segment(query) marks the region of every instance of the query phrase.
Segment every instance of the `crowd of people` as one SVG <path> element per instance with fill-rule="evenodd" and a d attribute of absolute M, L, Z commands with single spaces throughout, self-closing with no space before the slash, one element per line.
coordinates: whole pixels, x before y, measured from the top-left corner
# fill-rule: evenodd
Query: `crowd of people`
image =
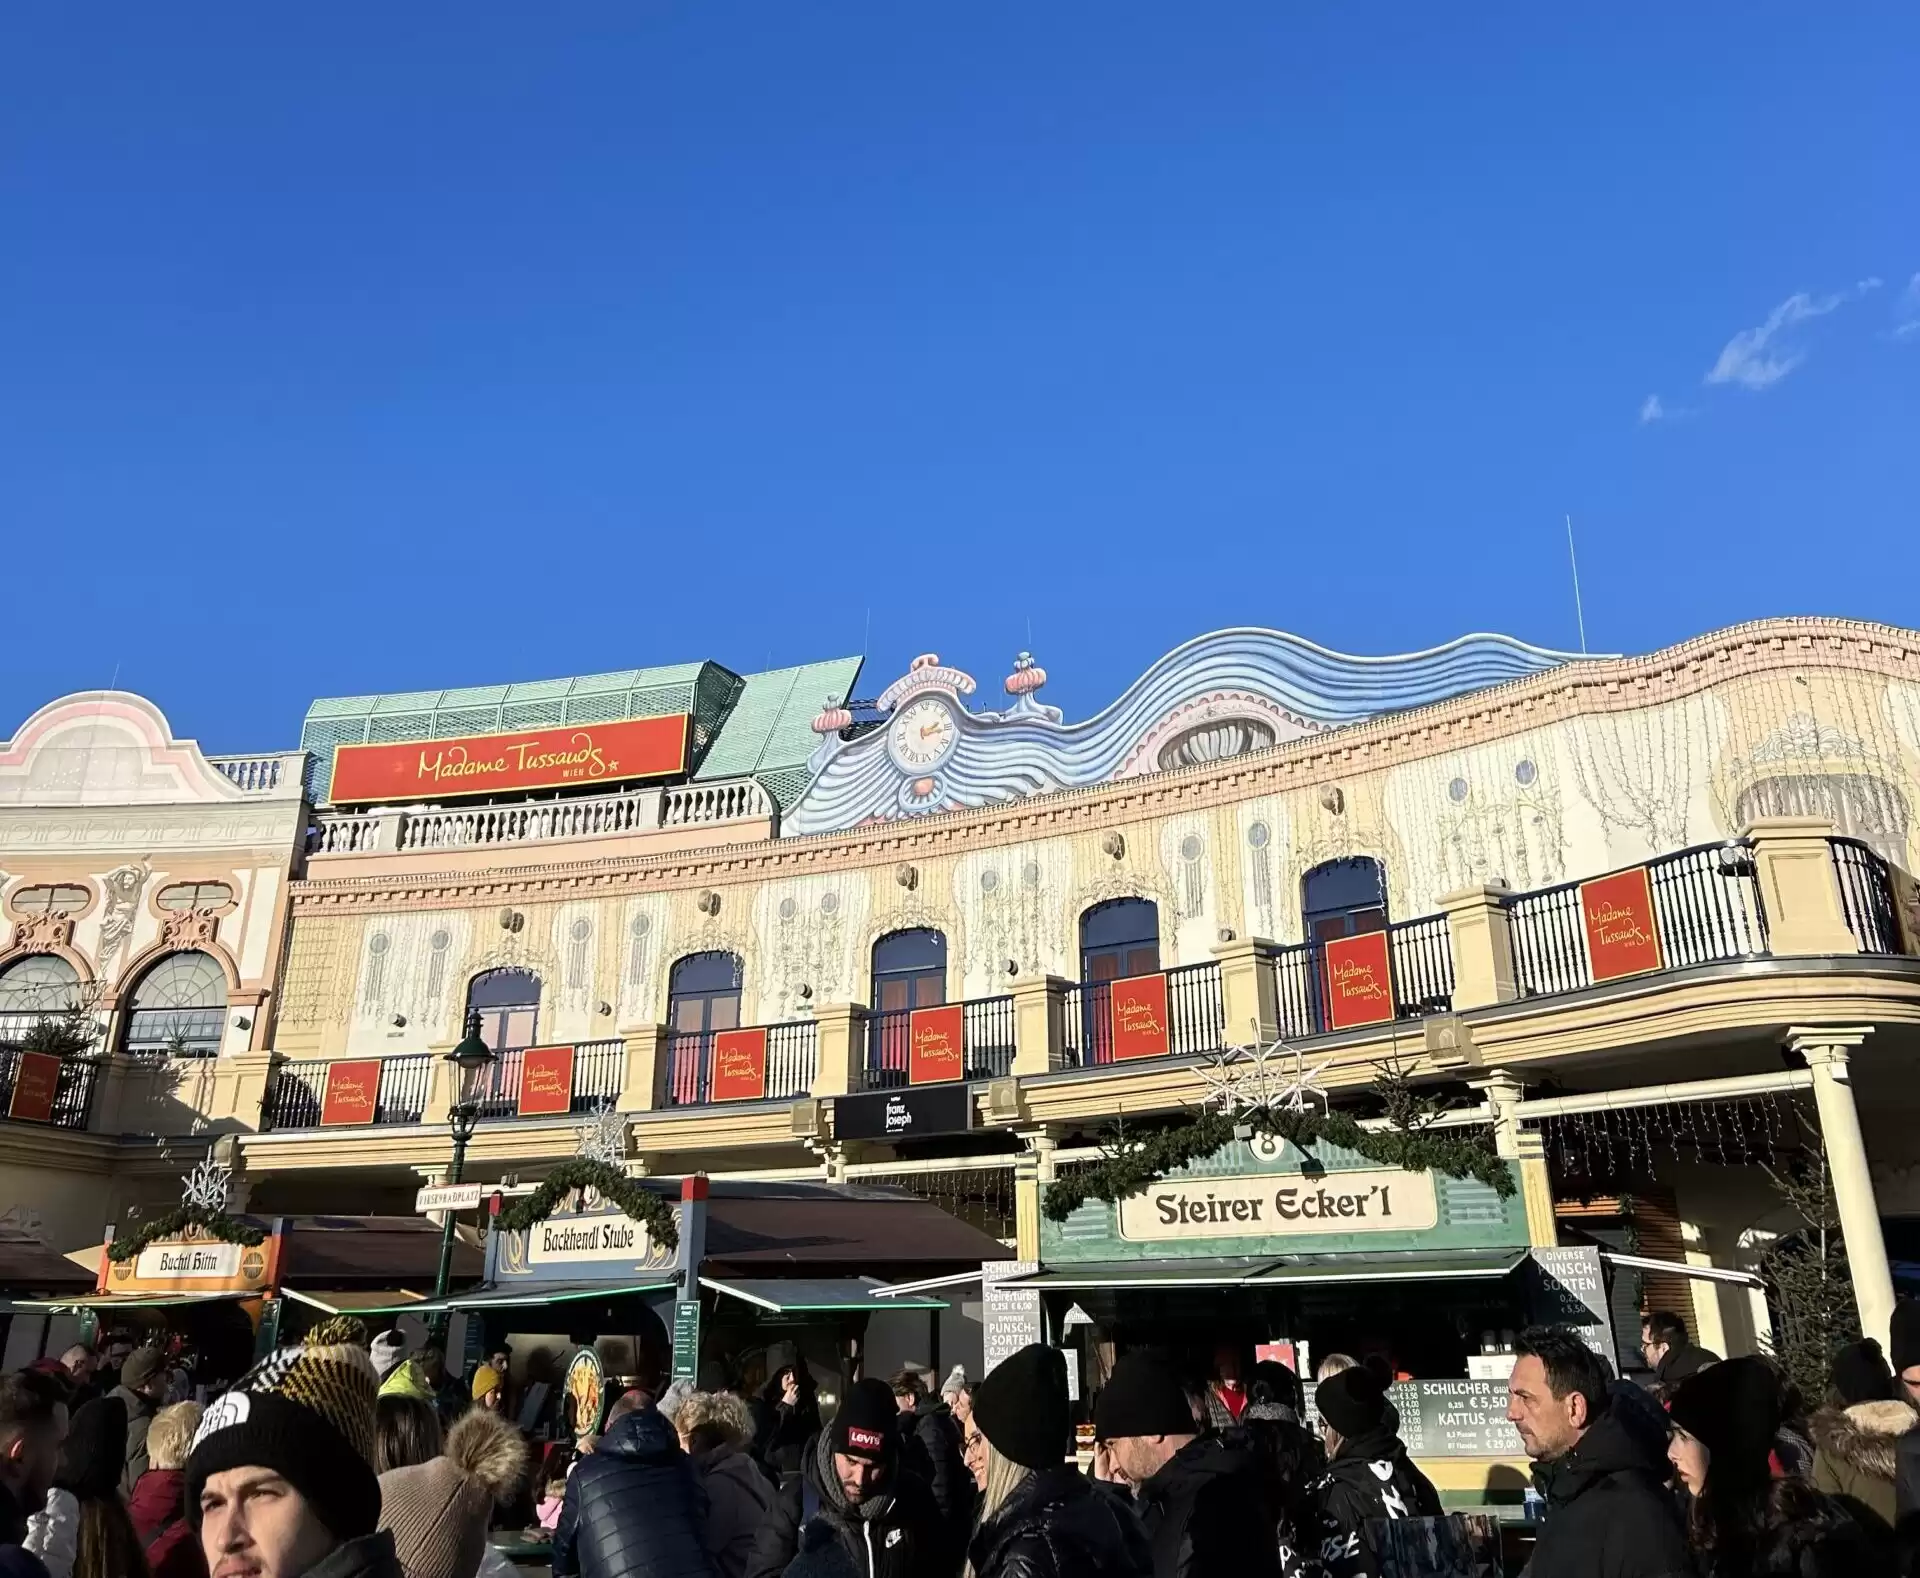
<path fill-rule="evenodd" d="M 1406 1544 L 1390 1526 L 1435 1530 L 1456 1521 L 1405 1449 L 1385 1367 L 1331 1354 L 1317 1368 L 1311 1406 L 1294 1371 L 1271 1360 L 1200 1384 L 1148 1351 L 1123 1355 L 1092 1400 L 1092 1466 L 1076 1464 L 1065 1356 L 1042 1343 L 1021 1349 L 976 1383 L 915 1370 L 852 1382 L 827 1418 L 805 1365 L 785 1367 L 754 1395 L 649 1381 L 620 1394 L 595 1433 L 535 1467 L 528 1442 L 504 1412 L 508 1356 L 490 1357 L 464 1385 L 447 1377 L 440 1356 L 336 1317 L 264 1360 L 211 1402 L 167 1401 L 166 1361 L 155 1349 L 127 1350 L 102 1377 L 89 1354 L 0 1376 L 0 1578 L 500 1578 L 512 1570 L 487 1537 L 517 1506 L 549 1528 L 553 1578 L 1380 1578 Z M 1869 1340 L 1835 1354 L 1827 1396 L 1810 1412 L 1771 1359 L 1718 1357 L 1690 1343 L 1677 1317 L 1650 1315 L 1642 1331 L 1651 1386 L 1620 1379 L 1575 1330 L 1534 1326 L 1518 1337 L 1507 1411 L 1543 1502 L 1527 1578 L 1915 1578 L 1920 1561 L 1920 1305 L 1895 1312 L 1891 1361 Z"/>

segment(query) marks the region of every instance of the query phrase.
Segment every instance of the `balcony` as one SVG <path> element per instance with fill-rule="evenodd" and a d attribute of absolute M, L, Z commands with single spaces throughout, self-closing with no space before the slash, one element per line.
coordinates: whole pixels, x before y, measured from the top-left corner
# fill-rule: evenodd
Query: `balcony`
<path fill-rule="evenodd" d="M 210 756 L 207 763 L 232 782 L 245 794 L 267 797 L 278 795 L 293 798 L 302 794 L 306 753 L 300 751 L 247 756 Z"/>
<path fill-rule="evenodd" d="M 1166 997 L 1165 1056 L 1196 1055 L 1219 1050 L 1224 1046 L 1225 1017 L 1220 964 L 1209 962 L 1162 971 Z M 1126 1053 L 1115 1045 L 1112 996 L 1114 982 L 1083 982 L 1070 985 L 1065 992 L 1060 1063 L 1068 1067 L 1090 1067 L 1110 1064 Z"/>
<path fill-rule="evenodd" d="M 1015 1009 L 1012 995 L 968 1000 L 952 1006 L 961 1008 L 961 1054 L 965 1080 L 980 1080 L 1002 1077 L 1012 1072 L 1015 1050 Z M 862 1086 L 870 1090 L 902 1087 L 910 1082 L 913 1014 L 929 1012 L 926 1008 L 890 1010 L 869 1015 L 866 1026 L 866 1053 Z"/>
<path fill-rule="evenodd" d="M 793 1100 L 810 1094 L 818 1073 L 818 1025 L 811 1019 L 760 1026 L 741 1027 L 744 1032 L 765 1031 L 764 1086 L 757 1100 Z M 713 1069 L 716 1036 L 727 1032 L 681 1032 L 670 1032 L 665 1039 L 664 1104 L 673 1107 L 703 1105 L 717 1100 L 756 1099 L 752 1096 L 714 1096 Z"/>
<path fill-rule="evenodd" d="M 625 1063 L 625 1042 L 618 1037 L 574 1044 L 569 1112 L 575 1114 L 592 1112 L 601 1102 L 616 1103 L 621 1092 Z M 476 1098 L 481 1119 L 508 1119 L 522 1116 L 519 1111 L 526 1049 L 510 1049 L 499 1052 L 495 1063 L 481 1075 Z"/>
<path fill-rule="evenodd" d="M 626 837 L 688 829 L 736 827 L 777 823 L 778 806 L 759 781 L 747 778 L 661 788 L 648 787 L 595 796 L 477 807 L 388 807 L 362 812 L 318 812 L 309 825 L 306 846 L 308 856 L 401 855 L 484 849 L 587 838 Z"/>
<path fill-rule="evenodd" d="M 11 1048 L 0 1047 L 0 1116 L 24 1122 L 44 1122 L 58 1128 L 84 1131 L 88 1126 L 99 1066 L 91 1059 L 65 1058 L 61 1061 L 50 1116 L 43 1120 L 28 1114 L 15 1114 L 12 1109 L 21 1057 L 26 1055 Z"/>
<path fill-rule="evenodd" d="M 286 1062 L 276 1070 L 269 1085 L 263 1115 L 263 1126 L 275 1130 L 321 1128 L 331 1063 L 326 1060 Z M 428 1099 L 434 1059 L 428 1053 L 382 1059 L 373 1120 L 379 1126 L 417 1124 L 422 1121 Z"/>

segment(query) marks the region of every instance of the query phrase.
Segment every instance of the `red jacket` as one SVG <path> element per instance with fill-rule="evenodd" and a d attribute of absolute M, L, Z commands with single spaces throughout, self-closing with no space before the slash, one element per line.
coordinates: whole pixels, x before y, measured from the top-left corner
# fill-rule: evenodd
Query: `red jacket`
<path fill-rule="evenodd" d="M 202 1548 L 196 1534 L 184 1517 L 184 1470 L 149 1470 L 141 1475 L 128 1502 L 128 1510 L 138 1535 L 146 1544 L 146 1554 L 154 1578 L 206 1578 L 207 1570 Z"/>

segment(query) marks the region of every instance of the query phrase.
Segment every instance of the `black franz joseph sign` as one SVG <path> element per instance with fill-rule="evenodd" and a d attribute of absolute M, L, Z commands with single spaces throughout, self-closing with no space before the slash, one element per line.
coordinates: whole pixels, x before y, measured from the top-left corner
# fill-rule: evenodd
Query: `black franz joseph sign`
<path fill-rule="evenodd" d="M 833 1126 L 835 1139 L 889 1139 L 964 1132 L 973 1126 L 974 1104 L 970 1088 L 964 1083 L 949 1084 L 861 1093 L 835 1097 Z"/>

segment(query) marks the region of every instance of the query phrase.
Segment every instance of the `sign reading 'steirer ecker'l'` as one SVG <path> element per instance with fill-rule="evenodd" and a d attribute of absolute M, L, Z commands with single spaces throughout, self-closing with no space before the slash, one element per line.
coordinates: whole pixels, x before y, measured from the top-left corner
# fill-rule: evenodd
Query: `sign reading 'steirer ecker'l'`
<path fill-rule="evenodd" d="M 1136 1241 L 1264 1235 L 1425 1231 L 1439 1222 L 1438 1200 L 1431 1174 L 1394 1171 L 1330 1173 L 1320 1177 L 1260 1175 L 1167 1180 L 1123 1201 L 1119 1210 L 1120 1235 Z"/>

